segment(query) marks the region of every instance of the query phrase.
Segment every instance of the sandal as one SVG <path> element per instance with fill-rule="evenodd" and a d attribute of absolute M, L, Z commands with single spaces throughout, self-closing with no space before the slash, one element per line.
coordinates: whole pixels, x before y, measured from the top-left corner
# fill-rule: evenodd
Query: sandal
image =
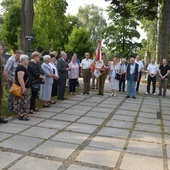
<path fill-rule="evenodd" d="M 47 105 L 43 105 L 43 107 L 49 108 L 51 106 Z"/>
<path fill-rule="evenodd" d="M 56 102 L 54 101 L 50 101 L 51 104 L 56 104 Z"/>
<path fill-rule="evenodd" d="M 32 111 L 39 112 L 40 110 L 36 108 Z"/>
<path fill-rule="evenodd" d="M 27 116 L 23 115 L 23 116 L 18 115 L 18 119 L 24 121 L 29 121 L 30 120 Z"/>
<path fill-rule="evenodd" d="M 29 114 L 34 114 L 34 110 L 30 110 Z"/>

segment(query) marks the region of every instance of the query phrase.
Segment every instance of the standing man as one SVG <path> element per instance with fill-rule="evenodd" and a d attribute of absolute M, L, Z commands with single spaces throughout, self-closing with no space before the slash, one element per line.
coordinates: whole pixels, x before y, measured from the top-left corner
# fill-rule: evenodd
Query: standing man
<path fill-rule="evenodd" d="M 22 50 L 18 50 L 17 52 L 8 59 L 6 65 L 5 64 L 3 75 L 4 73 L 5 78 L 8 83 L 9 89 L 11 88 L 12 84 L 14 81 L 16 67 L 17 67 L 19 63 L 19 59 L 21 54 L 25 54 L 24 53 Z M 7 109 L 9 112 L 13 112 L 14 111 L 13 102 L 14 96 L 12 94 L 8 93 L 8 97 L 7 101 L 8 99 Z"/>
<path fill-rule="evenodd" d="M 139 74 L 139 78 L 137 82 L 136 88 L 136 92 L 138 92 L 139 91 L 139 87 L 142 74 L 142 71 L 144 67 L 143 63 L 140 59 L 140 57 L 138 54 L 136 57 L 135 63 L 137 63 L 140 71 Z"/>
<path fill-rule="evenodd" d="M 89 96 L 90 87 L 91 71 L 91 66 L 93 62 L 90 58 L 89 60 L 90 54 L 91 53 L 86 52 L 85 55 L 85 59 L 83 59 L 80 65 L 81 69 L 81 71 L 83 79 L 84 85 L 83 94 L 88 94 Z"/>
<path fill-rule="evenodd" d="M 2 77 L 3 79 L 3 73 L 2 75 L 3 71 L 3 60 L 2 56 L 3 52 L 3 48 L 0 44 L 0 123 L 7 123 L 8 121 L 3 119 L 1 116 L 2 112 L 2 104 L 3 90 L 3 82 Z"/>
<path fill-rule="evenodd" d="M 152 94 L 156 95 L 156 76 L 159 69 L 157 64 L 155 63 L 155 59 L 153 58 L 152 57 L 151 62 L 148 66 L 147 68 L 148 72 L 147 86 L 147 90 L 146 94 L 149 94 L 150 92 L 150 85 L 152 81 L 153 90 L 152 88 Z"/>
<path fill-rule="evenodd" d="M 127 81 L 127 94 L 126 98 L 130 98 L 131 95 L 132 97 L 132 98 L 136 99 L 135 94 L 135 88 L 136 82 L 139 78 L 139 71 L 140 71 L 137 63 L 135 63 L 135 60 L 132 56 L 130 59 L 130 62 L 127 67 L 126 77 Z"/>
<path fill-rule="evenodd" d="M 126 59 L 124 58 L 123 57 L 122 61 L 120 69 L 121 69 L 121 77 L 119 81 L 119 92 L 122 92 L 120 91 L 124 92 L 125 90 L 125 78 L 126 80 L 125 76 L 127 68 Z"/>
<path fill-rule="evenodd" d="M 168 76 L 170 68 L 169 67 L 167 64 L 167 60 L 165 59 L 162 60 L 162 65 L 160 65 L 159 70 L 158 74 L 159 72 L 159 96 L 161 96 L 162 94 L 162 89 L 163 87 L 163 96 L 165 97 L 166 96 L 166 92 L 168 80 Z"/>
<path fill-rule="evenodd" d="M 103 64 L 106 69 L 102 70 L 101 68 L 101 70 L 103 73 L 99 76 L 98 81 L 98 95 L 102 95 L 103 97 L 104 93 L 104 89 L 105 79 L 106 79 L 109 72 L 109 69 L 107 69 L 108 65 L 108 62 L 106 58 L 105 53 L 102 53 L 102 58 L 101 62 L 103 62 Z"/>
<path fill-rule="evenodd" d="M 68 77 L 68 71 L 70 70 L 68 66 L 68 65 L 67 61 L 66 63 L 67 55 L 64 51 L 61 51 L 61 57 L 58 61 L 58 64 L 57 65 L 59 78 L 58 83 L 59 87 L 58 88 L 58 100 L 62 100 L 61 101 L 66 99 L 68 98 L 64 98 L 65 89 L 66 85 L 66 81 Z"/>

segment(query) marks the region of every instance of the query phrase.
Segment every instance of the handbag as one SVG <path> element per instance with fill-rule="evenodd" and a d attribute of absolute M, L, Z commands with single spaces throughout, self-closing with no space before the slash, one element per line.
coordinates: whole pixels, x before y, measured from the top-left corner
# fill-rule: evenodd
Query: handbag
<path fill-rule="evenodd" d="M 40 90 L 40 84 L 38 83 L 34 84 L 32 84 L 31 87 L 32 87 L 32 91 L 36 92 Z"/>
<path fill-rule="evenodd" d="M 116 73 L 115 78 L 116 80 L 120 80 L 121 76 L 119 73 Z"/>
<path fill-rule="evenodd" d="M 17 97 L 21 97 L 22 95 L 22 90 L 21 86 L 17 85 L 18 84 L 13 83 L 9 91 L 10 93 Z M 29 78 L 28 78 L 24 84 L 26 84 L 27 83 Z"/>

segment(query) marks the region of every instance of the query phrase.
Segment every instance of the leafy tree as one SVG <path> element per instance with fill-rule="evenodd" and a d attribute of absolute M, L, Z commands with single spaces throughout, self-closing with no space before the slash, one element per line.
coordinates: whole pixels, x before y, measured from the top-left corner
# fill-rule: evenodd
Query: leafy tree
<path fill-rule="evenodd" d="M 19 44 L 19 39 L 20 25 L 20 21 L 21 11 L 20 4 L 18 0 L 14 0 L 10 1 L 6 0 L 2 2 L 2 4 L 4 8 L 3 23 L 1 31 L 2 40 L 3 39 L 5 43 L 7 48 L 10 49 L 11 49 L 15 52 L 18 48 Z"/>
<path fill-rule="evenodd" d="M 125 14 L 123 14 L 117 13 L 117 8 L 115 11 L 114 8 L 111 6 L 109 6 L 107 12 L 108 12 L 109 18 L 111 21 L 110 25 L 103 29 L 103 38 L 105 39 L 104 43 L 112 52 L 117 53 L 123 57 L 126 55 L 130 54 L 133 52 L 135 52 L 136 48 L 140 47 L 140 44 L 136 43 L 133 39 L 135 38 L 139 38 L 140 36 L 139 32 L 136 29 L 139 24 L 133 18 L 129 17 L 125 17 Z"/>
<path fill-rule="evenodd" d="M 41 46 L 43 49 L 48 50 L 49 50 L 51 45 L 50 43 L 53 39 L 53 45 L 55 49 L 62 48 L 64 47 L 64 41 L 65 37 L 63 33 L 64 26 L 66 18 L 64 14 L 65 14 L 67 5 L 68 5 L 66 1 L 67 0 L 49 0 L 51 1 L 43 0 L 37 0 L 35 3 L 34 7 L 35 9 L 34 26 L 33 27 L 35 38 L 34 44 L 37 46 Z"/>
<path fill-rule="evenodd" d="M 94 50 L 92 46 L 92 42 L 89 38 L 89 32 L 84 28 L 78 28 L 74 27 L 72 32 L 70 36 L 69 37 L 69 43 L 66 45 L 65 46 L 66 51 L 70 53 L 70 52 L 74 53 L 75 52 L 79 55 L 77 56 L 83 57 L 85 52 L 90 52 L 91 54 L 95 51 Z"/>
<path fill-rule="evenodd" d="M 87 5 L 83 8 L 81 7 L 79 8 L 77 16 L 80 22 L 82 27 L 86 28 L 90 33 L 90 38 L 93 42 L 93 46 L 96 47 L 97 45 L 97 40 L 100 39 L 101 39 L 101 30 L 107 25 L 106 22 L 106 21 L 103 15 L 103 9 L 102 9 L 98 7 L 93 4 L 91 5 Z"/>

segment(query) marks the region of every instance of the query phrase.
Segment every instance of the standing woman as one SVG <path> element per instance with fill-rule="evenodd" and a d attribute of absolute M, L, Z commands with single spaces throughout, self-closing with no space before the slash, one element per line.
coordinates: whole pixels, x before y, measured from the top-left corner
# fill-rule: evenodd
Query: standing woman
<path fill-rule="evenodd" d="M 118 60 L 115 56 L 113 59 L 113 62 L 111 63 L 110 70 L 110 78 L 112 93 L 111 92 L 110 96 L 115 96 L 116 97 L 117 96 L 117 92 L 119 87 L 119 80 L 117 80 L 115 79 L 116 73 L 120 74 L 120 63 L 119 65 Z"/>
<path fill-rule="evenodd" d="M 41 67 L 45 75 L 45 80 L 44 84 L 41 84 L 40 91 L 40 96 L 39 98 L 44 101 L 44 103 L 43 107 L 51 107 L 48 105 L 48 101 L 49 102 L 51 98 L 52 86 L 53 82 L 53 78 L 56 78 L 56 76 L 57 75 L 53 74 L 53 70 L 50 66 L 49 64 L 51 61 L 51 57 L 50 55 L 46 55 L 44 56 L 43 57 L 43 61 L 44 61 Z"/>
<path fill-rule="evenodd" d="M 21 55 L 20 58 L 20 63 L 17 67 L 15 73 L 15 83 L 20 86 L 21 86 L 22 90 L 22 96 L 20 97 L 15 97 L 14 106 L 15 109 L 18 115 L 18 118 L 19 120 L 28 121 L 29 119 L 27 115 L 29 113 L 30 109 L 30 99 L 29 95 L 30 91 L 30 82 L 29 73 L 27 69 L 28 64 L 29 60 L 28 61 L 29 57 L 26 55 Z"/>
<path fill-rule="evenodd" d="M 73 94 L 73 95 L 77 94 L 75 92 L 76 88 L 79 75 L 79 66 L 77 62 L 77 57 L 75 56 L 73 56 L 71 62 L 69 64 L 70 71 L 69 74 L 69 78 L 70 86 L 69 90 L 71 95 Z"/>
<path fill-rule="evenodd" d="M 51 104 L 55 104 L 56 103 L 53 98 L 55 96 L 57 96 L 58 90 L 58 78 L 59 80 L 58 72 L 57 68 L 54 62 L 56 59 L 55 55 L 54 54 L 50 54 L 51 58 L 51 62 L 49 64 L 50 66 L 53 70 L 53 74 L 55 74 L 55 78 L 53 79 L 52 90 L 50 102 Z"/>
<path fill-rule="evenodd" d="M 32 115 L 34 111 L 38 111 L 38 110 L 35 106 L 36 99 L 39 91 L 40 89 L 40 84 L 45 81 L 45 77 L 40 65 L 39 66 L 39 61 L 41 57 L 41 54 L 39 52 L 35 51 L 32 54 L 32 59 L 29 63 L 28 66 L 28 70 L 30 74 L 31 90 L 30 107 L 30 112 Z"/>

